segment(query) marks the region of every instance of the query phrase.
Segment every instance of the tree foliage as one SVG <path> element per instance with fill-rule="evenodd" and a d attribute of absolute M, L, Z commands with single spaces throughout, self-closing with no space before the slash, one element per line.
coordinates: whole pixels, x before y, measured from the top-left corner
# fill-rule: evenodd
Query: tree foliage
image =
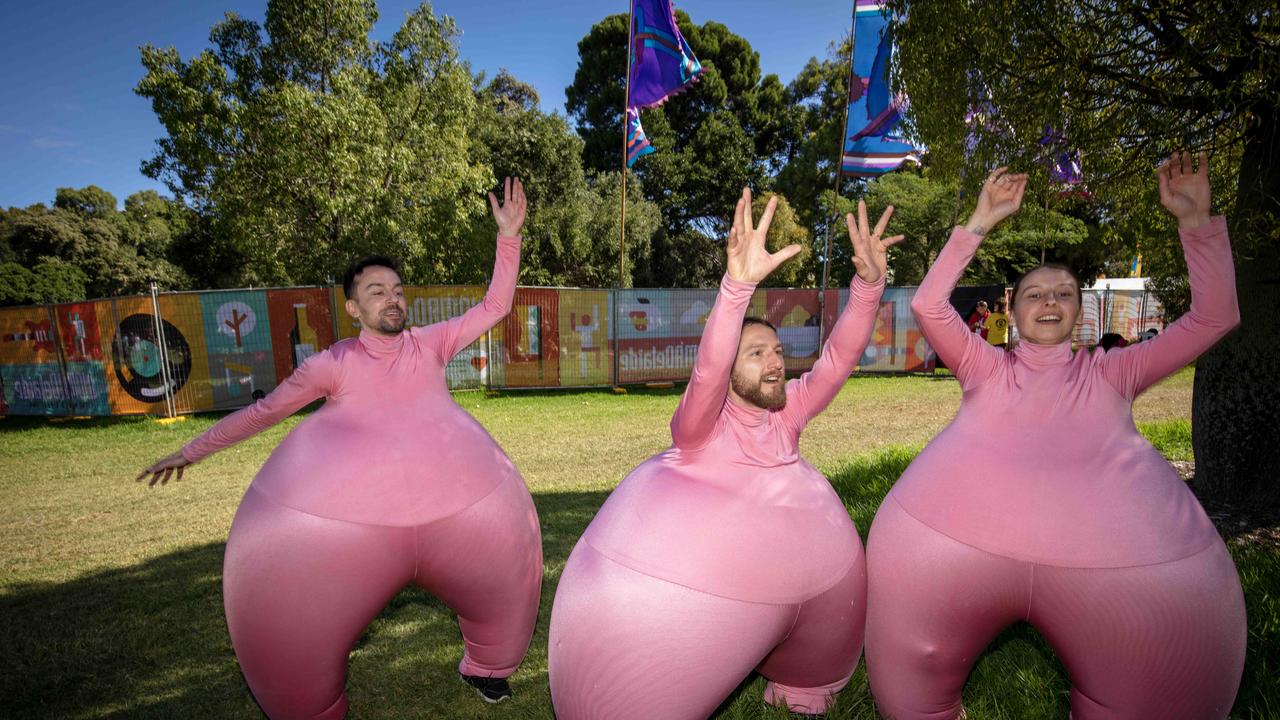
<path fill-rule="evenodd" d="M 457 30 L 451 18 L 437 18 L 425 3 L 410 13 L 390 40 L 375 43 L 368 36 L 378 15 L 372 0 L 319 3 L 312 0 L 274 0 L 268 4 L 264 25 L 230 14 L 210 32 L 213 47 L 186 61 L 172 48 L 143 47 L 142 58 L 147 73 L 135 90 L 150 101 L 167 134 L 142 169 L 207 218 L 211 254 L 228 264 L 222 270 L 237 284 L 321 282 L 338 275 L 353 256 L 378 252 L 402 257 L 411 282 L 452 281 L 454 262 L 471 221 L 487 212 L 482 191 L 494 183 L 489 168 L 471 164 L 471 125 L 476 109 L 470 74 L 457 57 Z"/>
<path fill-rule="evenodd" d="M 154 282 L 164 289 L 189 288 L 189 278 L 180 265 L 174 239 L 186 232 L 189 210 L 148 190 L 127 197 L 124 211 L 117 210 L 115 197 L 95 185 L 78 189 L 58 188 L 53 207 L 37 205 L 0 211 L 0 248 L 4 258 L 24 269 L 30 276 L 10 271 L 6 276 L 5 303 L 12 304 L 58 302 L 143 292 Z"/>

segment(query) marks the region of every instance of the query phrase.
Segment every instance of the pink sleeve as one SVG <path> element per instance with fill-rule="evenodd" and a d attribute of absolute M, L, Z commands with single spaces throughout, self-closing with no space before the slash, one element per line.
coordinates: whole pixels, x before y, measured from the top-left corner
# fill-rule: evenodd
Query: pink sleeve
<path fill-rule="evenodd" d="M 975 387 L 990 377 L 999 365 L 1005 351 L 989 344 L 981 335 L 971 331 L 950 302 L 950 296 L 967 266 L 971 262 L 982 239 L 960 227 L 956 227 L 947 243 L 930 269 L 911 301 L 911 309 L 926 339 L 957 378 L 964 389 Z"/>
<path fill-rule="evenodd" d="M 1132 399 L 1156 382 L 1189 363 L 1217 342 L 1239 323 L 1234 266 L 1225 219 L 1217 215 L 1208 225 L 1180 233 L 1187 265 L 1192 298 L 1190 310 L 1153 339 L 1106 352 L 1100 362 L 1100 370 L 1104 378 L 1125 397 Z"/>
<path fill-rule="evenodd" d="M 310 357 L 271 392 L 260 400 L 225 417 L 183 447 L 181 452 L 188 461 L 195 462 L 213 453 L 259 433 L 317 399 L 333 394 L 338 374 L 338 363 L 331 351 L 323 351 Z"/>
<path fill-rule="evenodd" d="M 426 326 L 415 328 L 411 331 L 439 353 L 441 360 L 445 363 L 499 322 L 511 311 L 519 269 L 521 238 L 498 236 L 494 270 L 489 287 L 481 303 L 456 317 Z"/>
<path fill-rule="evenodd" d="M 839 391 L 862 355 L 873 331 L 885 282 L 884 278 L 874 284 L 867 283 L 855 275 L 851 285 L 848 303 L 834 326 L 818 360 L 810 371 L 788 385 L 787 403 L 782 413 L 782 419 L 798 433 L 814 417 L 823 411 Z"/>
<path fill-rule="evenodd" d="M 703 330 L 690 380 L 670 424 L 674 446 L 688 450 L 697 449 L 709 440 L 727 398 L 731 371 L 736 357 L 742 321 L 755 289 L 754 284 L 734 280 L 726 274 L 722 279 L 720 291 Z"/>

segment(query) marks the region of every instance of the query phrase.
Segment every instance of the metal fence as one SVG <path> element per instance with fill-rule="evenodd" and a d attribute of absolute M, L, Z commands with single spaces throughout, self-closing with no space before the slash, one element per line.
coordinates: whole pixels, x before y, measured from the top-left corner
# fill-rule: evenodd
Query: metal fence
<path fill-rule="evenodd" d="M 43 306 L 0 309 L 0 415 L 168 415 L 242 407 L 271 390 L 308 356 L 360 331 L 342 309 L 345 300 L 341 286 L 164 293 Z M 713 289 L 585 289 L 518 287 L 512 312 L 482 338 L 458 354 L 445 369 L 450 389 L 586 387 L 687 380 L 696 357 L 702 328 L 717 294 Z M 775 324 L 784 346 L 788 373 L 797 374 L 810 368 L 849 294 L 845 290 L 759 289 L 747 311 Z M 935 360 L 908 307 L 915 288 L 890 287 L 884 292 L 873 335 L 858 365 L 861 372 L 932 371 Z M 1160 327 L 1160 307 L 1149 294 L 1120 291 L 1086 291 L 1083 318 L 1074 335 L 1080 344 L 1094 344 L 1103 332 L 1114 331 L 1131 338 L 1149 327 Z M 486 288 L 479 286 L 406 287 L 409 325 L 426 325 L 454 317 L 480 302 Z M 1000 295 L 1002 288 L 960 288 L 953 300 L 966 317 L 974 298 Z"/>

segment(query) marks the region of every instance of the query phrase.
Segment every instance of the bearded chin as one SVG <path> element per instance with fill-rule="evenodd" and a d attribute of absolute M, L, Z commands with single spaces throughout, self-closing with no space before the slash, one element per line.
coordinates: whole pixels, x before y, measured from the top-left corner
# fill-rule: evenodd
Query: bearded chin
<path fill-rule="evenodd" d="M 756 407 L 767 410 L 780 410 L 786 406 L 786 394 L 784 385 L 778 385 L 776 392 L 770 392 L 765 389 L 762 382 L 758 380 L 753 382 L 736 374 L 731 374 L 731 386 L 735 393 Z"/>
<path fill-rule="evenodd" d="M 402 315 L 398 320 L 393 320 L 389 319 L 384 316 L 379 316 L 376 326 L 379 331 L 389 334 L 402 332 L 405 327 L 405 319 Z"/>

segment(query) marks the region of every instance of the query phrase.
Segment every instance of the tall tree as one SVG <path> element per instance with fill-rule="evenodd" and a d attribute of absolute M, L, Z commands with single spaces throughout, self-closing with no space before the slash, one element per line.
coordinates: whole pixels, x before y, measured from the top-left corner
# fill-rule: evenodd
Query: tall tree
<path fill-rule="evenodd" d="M 677 24 L 705 70 L 696 84 L 660 107 L 641 111 L 645 131 L 657 152 L 642 159 L 633 169 L 643 182 L 647 197 L 661 208 L 664 228 L 655 236 L 651 264 L 636 271 L 646 285 L 711 285 L 717 281 L 721 270 L 717 247 L 728 228 L 729 215 L 744 184 L 764 190 L 781 160 L 788 132 L 794 132 L 783 86 L 775 75 L 761 75 L 759 56 L 747 41 L 716 21 L 695 25 L 683 11 L 676 11 Z M 566 108 L 584 142 L 584 167 L 602 171 L 617 169 L 621 163 L 628 30 L 626 14 L 606 16 L 579 43 L 579 64 L 573 84 L 566 90 Z"/>
<path fill-rule="evenodd" d="M 175 257 L 174 237 L 186 232 L 184 219 L 186 209 L 151 192 L 138 193 L 127 199 L 125 212 L 117 210 L 115 197 L 101 188 L 90 186 L 83 188 L 58 188 L 53 208 L 37 205 L 22 209 L 12 208 L 0 215 L 0 245 L 11 260 L 33 270 L 27 302 L 64 301 L 145 292 L 153 281 L 166 290 L 189 288 L 189 277 L 171 258 Z"/>
<path fill-rule="evenodd" d="M 264 25 L 230 14 L 210 32 L 213 47 L 186 61 L 172 48 L 143 47 L 142 60 L 147 72 L 135 91 L 149 99 L 167 135 L 159 140 L 156 156 L 142 165 L 145 174 L 163 181 L 181 201 L 190 203 L 208 222 L 196 229 L 209 243 L 209 253 L 224 265 L 218 272 L 232 284 L 322 282 L 337 276 L 353 256 L 377 252 L 403 257 L 408 281 L 443 282 L 455 280 L 455 259 L 471 219 L 484 215 L 483 191 L 493 178 L 488 168 L 472 165 L 470 124 L 476 107 L 469 72 L 457 57 L 457 29 L 450 18 L 437 18 L 425 3 L 410 13 L 390 40 L 375 43 L 368 36 L 378 15 L 372 0 L 271 0 Z"/>
<path fill-rule="evenodd" d="M 979 88 L 1002 110 L 1003 137 L 1017 142 L 996 143 L 995 158 L 1030 166 L 1037 152 L 1026 138 L 1039 138 L 1048 124 L 1068 131 L 1070 142 L 1083 149 L 1089 188 L 1112 213 L 1115 224 L 1154 231 L 1140 240 L 1149 247 L 1172 242 L 1172 225 L 1154 217 L 1154 181 L 1149 177 L 1158 160 L 1176 148 L 1213 151 L 1218 204 L 1229 216 L 1235 250 L 1242 326 L 1198 361 L 1193 402 L 1193 431 L 1198 484 L 1223 498 L 1240 502 L 1280 504 L 1280 457 L 1272 451 L 1280 442 L 1280 386 L 1272 381 L 1280 341 L 1280 197 L 1280 14 L 1271 1 L 1245 0 L 1188 4 L 1137 0 L 1096 1 L 899 0 L 900 79 L 911 92 L 914 121 L 936 164 L 960 176 L 964 158 L 964 113 Z M 975 183 L 981 175 L 969 172 L 966 179 Z"/>
<path fill-rule="evenodd" d="M 531 211 L 525 225 L 521 281 L 526 284 L 600 287 L 617 284 L 618 200 L 620 177 L 618 172 L 585 176 L 582 165 L 582 140 L 571 130 L 563 116 L 539 111 L 537 90 L 503 70 L 487 82 L 483 76 L 476 78 L 477 112 L 473 126 L 475 163 L 492 168 L 496 177 L 513 176 L 523 177 Z M 657 207 L 644 200 L 637 182 L 629 191 L 628 224 L 628 270 L 647 262 L 650 239 L 658 225 Z M 492 222 L 487 216 L 473 223 L 473 241 L 467 245 L 485 250 L 471 259 L 471 281 L 482 282 L 492 268 Z M 600 198 L 600 192 L 613 192 L 612 197 Z M 631 286 L 631 272 L 622 284 Z M 602 232 L 602 223 L 611 230 Z"/>

